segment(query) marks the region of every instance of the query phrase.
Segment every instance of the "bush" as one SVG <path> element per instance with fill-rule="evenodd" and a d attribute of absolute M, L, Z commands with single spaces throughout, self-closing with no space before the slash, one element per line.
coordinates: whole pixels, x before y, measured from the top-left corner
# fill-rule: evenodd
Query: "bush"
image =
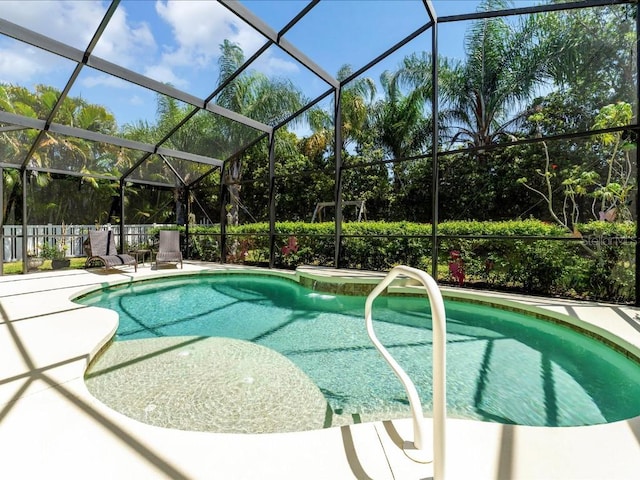
<path fill-rule="evenodd" d="M 65 257 L 66 251 L 54 245 L 44 242 L 40 247 L 40 257 L 51 260 L 58 259 L 64 259 Z"/>
<path fill-rule="evenodd" d="M 584 237 L 580 239 L 570 237 L 559 226 L 535 220 L 497 222 L 455 221 L 439 224 L 438 279 L 441 283 L 455 283 L 448 270 L 451 250 L 459 250 L 465 273 L 465 284 L 483 287 L 499 288 L 546 295 L 557 295 L 620 302 L 633 302 L 635 294 L 635 242 L 635 225 L 631 223 L 616 224 L 597 222 L 576 226 Z M 341 267 L 386 272 L 398 263 L 416 267 L 431 273 L 432 225 L 407 222 L 346 222 L 343 226 Z M 294 268 L 299 265 L 333 266 L 335 250 L 334 223 L 281 222 L 276 224 L 275 249 L 275 267 Z M 227 249 L 228 261 L 263 265 L 269 261 L 270 240 L 268 222 L 228 227 Z M 193 255 L 204 260 L 219 260 L 219 228 L 196 227 L 189 231 Z M 296 249 L 286 248 L 293 237 Z"/>

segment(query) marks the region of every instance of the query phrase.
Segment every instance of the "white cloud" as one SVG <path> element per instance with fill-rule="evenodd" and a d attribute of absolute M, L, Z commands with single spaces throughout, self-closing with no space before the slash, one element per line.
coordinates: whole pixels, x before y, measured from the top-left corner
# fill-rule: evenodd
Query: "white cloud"
<path fill-rule="evenodd" d="M 275 57 L 269 54 L 271 53 L 266 51 L 266 55 L 261 56 L 253 65 L 252 67 L 264 74 L 270 76 L 270 75 L 285 76 L 289 74 L 297 74 L 300 70 L 297 62 Z"/>
<path fill-rule="evenodd" d="M 3 0 L 2 5 L 2 18 L 80 49 L 85 49 L 105 12 L 107 8 L 99 1 L 35 0 Z"/>
<path fill-rule="evenodd" d="M 137 95 L 133 95 L 133 96 L 129 98 L 129 103 L 134 106 L 141 106 L 146 104 L 145 100 L 139 96 Z"/>
<path fill-rule="evenodd" d="M 96 0 L 70 1 L 65 0 L 0 0 L 1 8 L 0 17 L 81 50 L 85 50 L 106 11 L 107 3 Z M 115 63 L 129 68 L 139 60 L 141 52 L 157 50 L 156 45 L 148 25 L 144 23 L 133 25 L 128 21 L 125 7 L 121 5 L 115 12 L 97 45 L 94 54 Z M 48 72 L 56 62 L 49 59 L 40 64 L 39 58 L 55 57 L 35 49 L 38 53 L 33 54 L 25 60 L 33 63 L 32 73 L 18 78 L 24 83 L 25 79 Z M 14 45 L 3 51 L 3 58 L 0 62 L 7 63 L 8 58 L 23 55 L 24 46 L 16 41 Z M 15 78 L 20 73 L 16 71 Z"/>
<path fill-rule="evenodd" d="M 21 45 L 10 45 L 8 49 L 0 47 L 0 82 L 7 83 L 19 84 L 23 85 L 27 82 L 37 81 L 43 75 L 47 73 L 52 59 L 47 55 L 37 49 Z"/>
<path fill-rule="evenodd" d="M 134 25 L 128 19 L 125 5 L 121 4 L 115 12 L 97 45 L 94 54 L 100 57 L 122 66 L 140 71 L 139 65 L 141 61 L 154 56 L 157 50 L 157 46 L 152 32 L 149 25 L 145 22 L 141 22 Z"/>
<path fill-rule="evenodd" d="M 247 58 L 265 43 L 265 38 L 216 1 L 157 0 L 154 4 L 150 2 L 132 3 L 122 2 L 116 10 L 96 47 L 94 54 L 109 61 L 185 90 L 204 79 L 207 83 L 206 91 L 212 90 L 217 68 L 216 63 L 220 54 L 219 45 L 226 39 L 240 45 Z M 86 48 L 108 7 L 108 2 L 99 0 L 0 0 L 0 17 L 82 50 Z M 0 41 L 0 80 L 13 83 L 48 82 L 61 89 L 75 64 L 48 53 L 7 39 Z M 295 74 L 299 68 L 295 62 L 286 60 L 284 56 L 276 58 L 270 49 L 253 68 L 269 75 Z M 126 83 L 116 78 L 93 74 L 81 80 L 84 87 L 124 87 Z"/>
<path fill-rule="evenodd" d="M 103 15 L 105 9 L 99 2 L 85 1 L 81 2 L 65 1 L 20 1 L 4 0 L 0 2 L 1 9 L 0 16 L 9 21 L 80 49 L 86 48 L 92 34 Z M 74 64 L 44 51 L 10 39 L 4 39 L 0 45 L 0 81 L 23 84 L 48 82 L 59 88 L 63 86 L 71 72 Z M 64 70 L 67 78 L 54 76 Z"/>
<path fill-rule="evenodd" d="M 90 88 L 98 86 L 125 89 L 130 87 L 129 83 L 119 78 L 104 74 L 99 74 L 82 78 L 80 83 L 84 86 Z"/>
<path fill-rule="evenodd" d="M 1 17 L 81 50 L 85 50 L 99 24 L 106 12 L 108 3 L 97 0 L 17 0 L 3 0 Z M 97 45 L 94 54 L 124 66 L 131 66 L 136 60 L 139 52 L 156 48 L 154 40 L 148 25 L 143 22 L 135 25 L 128 21 L 125 3 L 116 9 Z"/>
<path fill-rule="evenodd" d="M 249 55 L 257 50 L 266 41 L 263 37 L 220 4 L 216 2 L 212 2 L 176 0 L 158 0 L 156 4 L 156 10 L 159 16 L 170 26 L 176 41 L 176 47 L 169 50 L 166 58 L 174 65 L 206 64 L 215 59 L 219 56 L 219 45 L 226 39 L 239 44 L 245 53 Z"/>
<path fill-rule="evenodd" d="M 163 51 L 159 63 L 163 68 L 157 65 L 147 70 L 147 74 L 162 81 L 167 81 L 169 70 L 176 72 L 183 68 L 188 68 L 192 76 L 194 68 L 207 69 L 217 72 L 217 66 L 212 65 L 221 56 L 219 47 L 225 39 L 240 46 L 247 58 L 257 51 L 266 41 L 264 37 L 220 4 L 215 2 L 176 0 L 156 0 L 156 10 L 160 18 L 170 26 L 176 45 L 163 45 Z M 267 75 L 284 75 L 295 74 L 300 70 L 296 61 L 274 57 L 270 48 L 252 67 Z M 162 72 L 165 77 L 159 79 L 156 72 Z M 170 82 L 178 86 L 177 78 Z"/>
<path fill-rule="evenodd" d="M 176 75 L 172 69 L 170 65 L 153 65 L 155 66 L 147 67 L 145 75 L 149 77 L 164 83 L 168 83 L 177 88 L 185 88 L 188 84 L 187 80 Z"/>

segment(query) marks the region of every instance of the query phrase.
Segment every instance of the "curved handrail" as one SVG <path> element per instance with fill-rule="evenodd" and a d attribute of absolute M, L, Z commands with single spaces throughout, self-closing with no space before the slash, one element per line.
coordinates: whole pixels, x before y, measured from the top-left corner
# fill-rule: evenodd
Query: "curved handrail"
<path fill-rule="evenodd" d="M 421 282 L 427 290 L 432 314 L 433 336 L 433 445 L 434 479 L 444 479 L 445 451 L 446 388 L 446 317 L 442 295 L 437 284 L 433 278 L 425 272 L 408 266 L 401 265 L 393 268 L 368 296 L 365 305 L 365 319 L 367 332 L 371 340 L 401 381 L 407 392 L 413 419 L 415 449 L 424 452 L 427 448 L 425 442 L 426 438 L 425 425 L 421 404 L 415 385 L 378 339 L 373 328 L 372 313 L 372 307 L 374 299 L 387 288 L 395 278 L 402 274 Z"/>

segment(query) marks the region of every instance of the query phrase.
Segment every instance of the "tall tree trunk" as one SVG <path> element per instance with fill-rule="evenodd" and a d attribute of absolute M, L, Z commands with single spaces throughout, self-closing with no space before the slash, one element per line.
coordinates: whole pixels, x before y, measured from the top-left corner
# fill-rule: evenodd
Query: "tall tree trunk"
<path fill-rule="evenodd" d="M 3 219 L 3 224 L 7 224 L 12 211 L 14 212 L 14 222 L 18 222 L 18 218 L 21 218 L 22 208 L 22 203 L 20 200 L 21 196 L 21 192 L 19 190 L 20 185 L 16 181 L 8 194 L 7 200 L 4 204 Z"/>
<path fill-rule="evenodd" d="M 239 219 L 240 197 L 241 187 L 240 183 L 242 172 L 242 161 L 238 158 L 231 161 L 228 173 L 229 183 L 228 185 L 230 197 L 230 206 L 228 211 L 229 215 L 229 224 L 234 226 L 239 224 Z"/>

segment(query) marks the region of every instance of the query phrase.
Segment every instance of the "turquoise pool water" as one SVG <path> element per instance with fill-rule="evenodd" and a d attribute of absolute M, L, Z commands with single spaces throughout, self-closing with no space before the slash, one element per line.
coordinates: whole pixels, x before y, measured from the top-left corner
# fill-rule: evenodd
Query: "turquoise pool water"
<path fill-rule="evenodd" d="M 356 416 L 409 414 L 404 389 L 369 340 L 364 327 L 364 297 L 335 296 L 312 291 L 290 281 L 274 277 L 239 274 L 229 275 L 207 275 L 174 277 L 104 289 L 78 299 L 79 303 L 113 309 L 121 315 L 116 341 L 163 337 L 225 337 L 250 341 L 281 353 L 298 366 L 320 389 L 334 413 Z M 607 423 L 640 415 L 640 366 L 600 343 L 564 327 L 521 314 L 475 304 L 447 301 L 447 400 L 449 416 L 521 425 L 563 426 Z M 374 304 L 373 315 L 378 336 L 415 382 L 427 413 L 431 406 L 431 382 L 432 332 L 427 300 L 423 298 L 381 297 Z"/>

